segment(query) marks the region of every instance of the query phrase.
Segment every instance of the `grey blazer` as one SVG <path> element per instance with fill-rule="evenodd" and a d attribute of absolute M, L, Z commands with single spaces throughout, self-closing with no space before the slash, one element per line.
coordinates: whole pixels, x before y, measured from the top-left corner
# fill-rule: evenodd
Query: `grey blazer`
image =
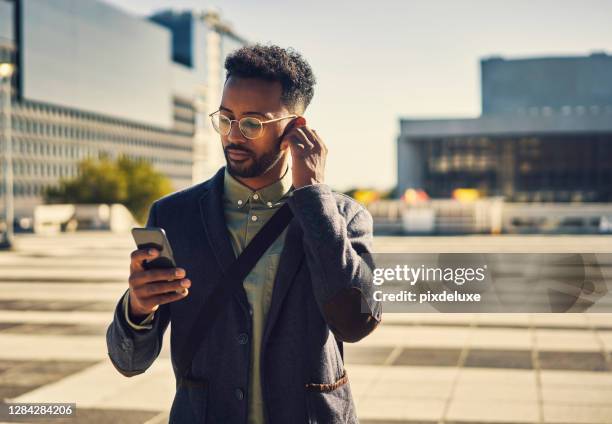
<path fill-rule="evenodd" d="M 359 255 L 370 252 L 372 237 L 372 219 L 367 210 L 347 196 L 333 192 L 323 184 L 296 189 L 288 201 L 295 216 L 289 226 L 276 277 L 262 341 L 261 358 L 261 381 L 267 422 L 271 424 L 304 423 L 358 423 L 349 382 L 343 365 L 342 342 L 357 342 L 375 329 L 381 318 L 381 304 L 372 300 L 371 269 Z M 106 336 L 109 357 L 117 370 L 127 377 L 145 372 L 159 355 L 165 330 L 171 321 L 171 359 L 176 378 L 178 371 L 175 354 L 186 338 L 197 313 L 219 280 L 222 269 L 226 269 L 235 258 L 225 223 L 222 199 L 224 167 L 210 180 L 159 199 L 151 208 L 147 225 L 164 228 L 172 246 L 177 265 L 185 269 L 192 282 L 189 296 L 179 301 L 160 306 L 149 330 L 134 330 L 126 321 L 119 300 Z M 251 345 L 243 340 L 251 335 L 249 307 L 245 292 L 230 301 L 196 353 L 191 370 L 199 383 L 177 385 L 169 423 L 203 423 L 246 424 L 248 412 L 247 397 Z"/>

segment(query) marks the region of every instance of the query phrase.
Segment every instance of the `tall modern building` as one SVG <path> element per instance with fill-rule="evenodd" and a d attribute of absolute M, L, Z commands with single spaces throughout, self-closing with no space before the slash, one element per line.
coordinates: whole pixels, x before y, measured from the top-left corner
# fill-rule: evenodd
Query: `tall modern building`
<path fill-rule="evenodd" d="M 455 188 L 476 188 L 486 195 L 500 195 L 511 201 L 589 201 L 612 202 L 612 57 L 601 52 L 582 57 L 550 57 L 506 60 L 498 57 L 481 60 L 482 112 L 481 117 L 470 119 L 401 119 L 398 141 L 398 188 L 400 194 L 409 188 L 422 188 L 432 197 L 449 197 Z"/>
<path fill-rule="evenodd" d="M 34 206 L 42 202 L 42 195 L 46 187 L 57 185 L 60 178 L 76 176 L 78 162 L 84 158 L 98 158 L 102 153 L 114 157 L 121 155 L 148 160 L 171 179 L 176 190 L 208 178 L 224 161 L 207 115 L 218 107 L 223 78 L 223 62 L 228 52 L 246 43 L 215 13 L 163 12 L 146 19 L 131 15 L 99 0 L 0 0 L 0 62 L 12 62 L 16 69 L 12 82 L 12 138 L 16 216 L 31 216 Z"/>

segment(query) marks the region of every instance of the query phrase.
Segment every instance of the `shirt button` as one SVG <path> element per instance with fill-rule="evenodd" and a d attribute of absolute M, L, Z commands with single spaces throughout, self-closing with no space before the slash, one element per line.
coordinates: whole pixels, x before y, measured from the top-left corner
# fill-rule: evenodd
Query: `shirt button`
<path fill-rule="evenodd" d="M 238 205 L 242 205 L 243 203 L 243 201 L 242 200 L 238 200 L 237 203 Z"/>
<path fill-rule="evenodd" d="M 235 395 L 236 399 L 241 400 L 245 399 L 244 398 L 244 393 L 242 389 L 238 388 L 236 388 L 235 391 Z"/>
<path fill-rule="evenodd" d="M 258 220 L 256 219 L 258 219 L 256 215 L 253 215 L 251 218 L 251 220 L 254 222 Z"/>
<path fill-rule="evenodd" d="M 253 199 L 257 200 L 259 199 L 259 195 L 256 193 L 253 195 Z"/>
<path fill-rule="evenodd" d="M 247 343 L 248 339 L 248 335 L 245 333 L 241 333 L 237 336 L 237 340 L 239 344 L 243 345 Z"/>

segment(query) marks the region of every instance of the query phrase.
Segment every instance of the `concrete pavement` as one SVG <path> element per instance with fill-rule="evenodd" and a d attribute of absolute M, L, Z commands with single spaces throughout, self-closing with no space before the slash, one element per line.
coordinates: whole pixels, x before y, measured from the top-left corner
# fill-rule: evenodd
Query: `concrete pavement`
<path fill-rule="evenodd" d="M 386 314 L 380 328 L 362 342 L 346 346 L 346 365 L 361 422 L 366 424 L 405 423 L 612 423 L 612 316 L 608 314 Z M 128 255 L 133 245 L 129 236 L 87 232 L 46 237 L 22 234 L 18 239 L 19 251 L 0 253 L 0 398 L 7 402 L 77 402 L 77 419 L 68 422 L 101 423 L 165 423 L 174 392 L 174 381 L 170 365 L 168 330 L 160 357 L 146 373 L 132 378 L 122 377 L 112 366 L 107 357 L 104 336 L 114 305 L 127 286 Z M 535 251 L 569 251 L 610 252 L 612 238 L 587 236 L 516 237 L 433 237 L 377 238 L 375 251 L 379 252 L 524 251 L 526 246 Z"/>

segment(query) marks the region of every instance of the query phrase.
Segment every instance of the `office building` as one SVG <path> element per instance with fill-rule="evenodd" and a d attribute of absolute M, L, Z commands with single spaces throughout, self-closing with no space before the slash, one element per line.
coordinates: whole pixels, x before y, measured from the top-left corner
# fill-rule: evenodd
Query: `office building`
<path fill-rule="evenodd" d="M 510 201 L 583 202 L 612 202 L 612 57 L 604 53 L 593 53 L 588 56 L 527 58 L 523 59 L 486 58 L 481 61 L 482 115 L 472 119 L 400 119 L 401 130 L 397 141 L 398 157 L 398 190 L 400 194 L 409 188 L 422 188 L 432 197 L 449 198 L 457 187 L 478 189 L 484 196 L 501 196 Z"/>
<path fill-rule="evenodd" d="M 218 107 L 223 78 L 223 62 L 228 52 L 245 43 L 215 12 L 161 12 L 147 19 L 132 15 L 99 0 L 0 0 L 0 62 L 11 62 L 16 66 L 12 81 L 12 135 L 15 205 L 15 216 L 32 216 L 33 208 L 42 202 L 42 195 L 47 187 L 57 185 L 61 177 L 76 177 L 78 161 L 90 157 L 125 155 L 150 161 L 155 168 L 168 176 L 177 190 L 201 181 L 209 176 L 224 163 L 218 144 L 218 136 L 213 132 L 207 115 Z"/>

